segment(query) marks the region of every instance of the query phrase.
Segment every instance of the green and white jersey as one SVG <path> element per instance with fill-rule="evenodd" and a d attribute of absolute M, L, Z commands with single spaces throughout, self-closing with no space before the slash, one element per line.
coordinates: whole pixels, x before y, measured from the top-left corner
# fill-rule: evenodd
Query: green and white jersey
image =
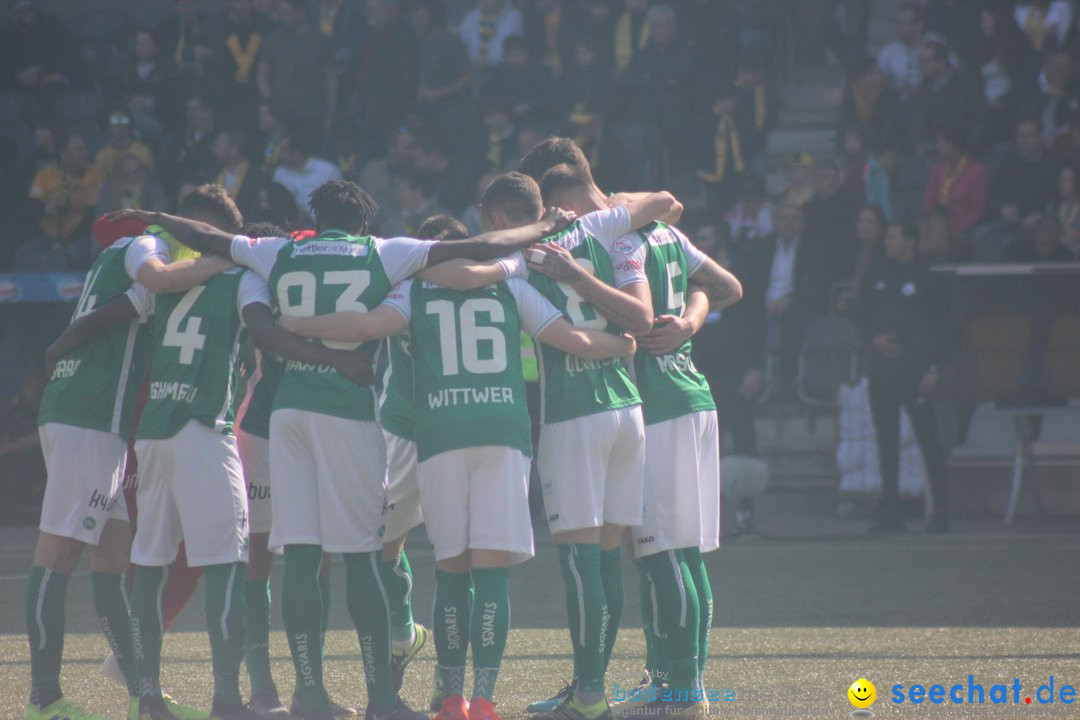
<path fill-rule="evenodd" d="M 647 275 L 652 295 L 654 313 L 681 316 L 684 310 L 689 278 L 704 262 L 705 256 L 678 230 L 663 223 L 656 223 L 621 239 L 620 244 L 628 251 L 620 261 L 641 265 Z M 635 380 L 642 399 L 645 424 L 653 424 L 691 413 L 716 409 L 707 381 L 697 370 L 691 358 L 692 342 L 688 340 L 671 353 L 658 356 L 639 349 L 634 360 Z"/>
<path fill-rule="evenodd" d="M 459 292 L 421 281 L 405 281 L 384 300 L 408 318 L 414 367 L 415 438 L 419 462 L 450 450 L 495 445 L 517 449 L 527 456 L 532 454 L 531 433 L 519 348 L 519 335 L 522 330 L 534 336 L 560 317 L 559 311 L 524 280 L 513 279 L 469 292 Z"/>
<path fill-rule="evenodd" d="M 121 238 L 100 253 L 87 274 L 82 293 L 72 318 L 72 322 L 121 295 L 126 295 L 139 317 L 128 324 L 111 328 L 88 343 L 62 357 L 45 389 L 39 413 L 39 424 L 57 423 L 117 434 L 126 440 L 130 433 L 135 397 L 145 368 L 147 336 L 145 323 L 153 311 L 154 295 L 135 280 L 142 265 L 153 257 L 169 263 L 169 248 L 163 240 L 149 236 Z"/>
<path fill-rule="evenodd" d="M 328 230 L 315 237 L 296 242 L 288 238 L 234 238 L 230 252 L 235 262 L 249 267 L 268 281 L 273 299 L 283 316 L 307 317 L 341 311 L 365 312 L 379 304 L 394 285 L 424 267 L 431 242 L 405 238 L 354 237 L 338 230 Z M 343 418 L 374 421 L 376 417 L 372 388 L 359 386 L 339 375 L 333 367 L 286 360 L 284 372 L 274 402 L 274 408 L 298 409 Z M 361 344 L 312 340 L 337 349 L 357 349 Z M 371 355 L 375 355 L 377 344 L 372 342 L 368 348 Z"/>
<path fill-rule="evenodd" d="M 194 420 L 216 431 L 231 435 L 236 410 L 243 397 L 240 361 L 243 308 L 255 302 L 270 306 L 270 295 L 265 282 L 255 274 L 235 267 L 185 292 L 162 294 L 157 297 L 153 327 L 154 335 L 149 390 L 136 433 L 137 439 L 167 439 L 179 432 L 189 421 Z"/>
<path fill-rule="evenodd" d="M 542 391 L 541 417 L 543 423 L 553 423 L 639 404 L 641 400 L 622 359 L 586 360 L 542 344 L 537 353 Z M 544 242 L 559 244 L 570 252 L 581 266 L 605 283 L 618 287 L 647 280 L 643 272 L 623 264 L 618 273 L 612 263 L 613 246 L 630 228 L 630 214 L 623 206 L 594 212 L 583 216 L 556 235 L 546 238 Z M 600 315 L 571 287 L 528 269 L 521 253 L 500 262 L 509 277 L 527 278 L 575 327 L 600 330 L 621 336 L 623 330 Z"/>
<path fill-rule="evenodd" d="M 411 339 L 409 333 L 404 333 L 387 338 L 388 364 L 383 379 L 383 389 L 380 399 L 379 420 L 384 430 L 406 440 L 414 440 L 414 427 L 415 423 L 413 361 L 411 353 Z"/>
<path fill-rule="evenodd" d="M 246 433 L 263 438 L 269 438 L 270 416 L 279 383 L 284 370 L 284 363 L 280 358 L 258 350 L 258 375 L 248 397 L 248 401 L 240 421 L 240 428 Z"/>

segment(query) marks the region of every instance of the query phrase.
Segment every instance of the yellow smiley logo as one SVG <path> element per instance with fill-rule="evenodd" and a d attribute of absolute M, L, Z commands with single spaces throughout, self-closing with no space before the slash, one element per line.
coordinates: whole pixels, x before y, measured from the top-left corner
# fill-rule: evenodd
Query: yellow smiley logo
<path fill-rule="evenodd" d="M 853 706 L 862 709 L 869 708 L 874 702 L 876 698 L 876 690 L 873 684 L 864 678 L 860 678 L 851 685 L 848 690 L 848 697 Z"/>

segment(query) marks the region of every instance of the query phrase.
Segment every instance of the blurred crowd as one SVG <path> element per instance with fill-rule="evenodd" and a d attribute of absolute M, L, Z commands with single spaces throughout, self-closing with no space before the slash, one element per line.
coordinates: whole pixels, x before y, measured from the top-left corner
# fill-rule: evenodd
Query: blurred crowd
<path fill-rule="evenodd" d="M 83 270 L 93 260 L 89 226 L 102 212 L 127 207 L 170 211 L 187 188 L 210 181 L 224 185 L 247 219 L 295 229 L 308 226 L 307 194 L 326 179 L 358 181 L 380 204 L 373 231 L 384 236 L 411 235 L 428 216 L 448 211 L 479 232 L 478 195 L 489 177 L 511 169 L 532 145 L 551 134 L 570 136 L 583 148 L 604 191 L 671 188 L 688 207 L 681 226 L 700 245 L 733 268 L 746 288 L 745 300 L 709 323 L 698 340 L 699 363 L 714 385 L 729 436 L 745 454 L 754 454 L 752 409 L 766 394 L 793 399 L 799 354 L 814 318 L 849 314 L 865 334 L 865 287 L 892 257 L 885 240 L 891 226 L 914 245 L 914 262 L 1069 262 L 1080 252 L 1080 6 L 1072 0 L 933 0 L 900 3 L 893 38 L 873 57 L 866 52 L 872 0 L 493 0 L 165 0 L 66 4 L 16 0 L 0 25 L 0 272 Z M 781 93 L 808 46 L 844 69 L 844 86 L 833 154 L 769 155 L 767 140 L 778 121 Z M 973 302 L 977 311 L 1014 303 L 1042 319 L 1076 311 L 1076 285 L 1060 278 L 1033 291 L 1011 280 L 987 285 Z M 64 314 L 41 309 L 15 317 L 29 370 Z M 11 340 L 0 340 L 0 355 L 11 358 Z"/>

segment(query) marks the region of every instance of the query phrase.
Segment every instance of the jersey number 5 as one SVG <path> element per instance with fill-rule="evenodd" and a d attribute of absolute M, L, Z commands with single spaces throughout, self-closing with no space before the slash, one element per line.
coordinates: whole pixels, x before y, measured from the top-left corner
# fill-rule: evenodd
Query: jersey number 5
<path fill-rule="evenodd" d="M 486 374 L 502 372 L 507 369 L 506 339 L 501 329 L 490 325 L 477 325 L 477 313 L 486 313 L 493 324 L 505 321 L 505 312 L 501 303 L 489 298 L 471 298 L 464 301 L 455 317 L 454 304 L 449 300 L 434 300 L 427 303 L 426 314 L 438 317 L 441 352 L 441 363 L 444 376 L 458 375 L 460 371 L 458 360 L 459 351 L 465 371 L 474 374 Z M 480 342 L 490 342 L 490 358 L 480 358 Z"/>

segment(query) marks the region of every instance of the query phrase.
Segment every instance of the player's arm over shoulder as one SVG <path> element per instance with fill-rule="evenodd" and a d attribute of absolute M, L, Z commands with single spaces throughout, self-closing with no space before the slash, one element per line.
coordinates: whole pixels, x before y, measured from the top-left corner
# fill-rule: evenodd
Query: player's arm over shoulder
<path fill-rule="evenodd" d="M 154 296 L 147 289 L 135 284 L 127 292 L 108 301 L 101 306 L 75 319 L 47 349 L 45 355 L 48 376 L 51 377 L 58 359 L 78 348 L 91 342 L 111 328 L 136 320 L 145 321 L 152 310 Z"/>
<path fill-rule="evenodd" d="M 132 241 L 125 253 L 125 267 L 131 277 L 154 293 L 166 293 L 183 291 L 204 283 L 214 276 L 234 266 L 230 260 L 214 256 L 169 262 L 169 249 L 164 240 L 153 235 L 144 235 Z"/>
<path fill-rule="evenodd" d="M 343 342 L 363 342 L 399 334 L 408 329 L 408 306 L 411 283 L 407 281 L 395 286 L 380 305 L 368 313 L 343 311 L 307 317 L 283 316 L 277 322 L 283 328 L 304 337 Z"/>
<path fill-rule="evenodd" d="M 633 338 L 627 335 L 620 336 L 597 330 L 576 328 L 566 320 L 558 310 L 538 291 L 526 282 L 515 278 L 507 282 L 517 304 L 523 329 L 539 341 L 563 351 L 587 359 L 605 359 L 615 357 L 632 357 L 636 348 Z"/>
<path fill-rule="evenodd" d="M 671 227 L 672 232 L 676 233 L 687 260 L 687 268 L 690 280 L 708 294 L 710 309 L 715 310 L 730 306 L 742 298 L 743 288 L 736 276 L 721 266 L 717 262 L 693 245 L 685 235 Z"/>

